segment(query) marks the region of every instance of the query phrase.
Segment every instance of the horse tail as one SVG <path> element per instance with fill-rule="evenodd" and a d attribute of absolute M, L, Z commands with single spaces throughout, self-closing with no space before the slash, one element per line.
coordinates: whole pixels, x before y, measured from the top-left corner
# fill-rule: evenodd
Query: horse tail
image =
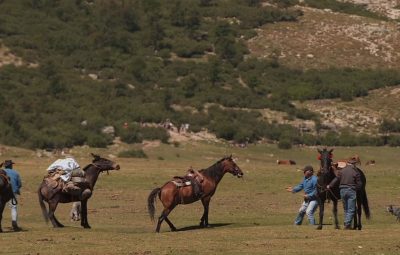
<path fill-rule="evenodd" d="M 161 190 L 161 188 L 156 188 L 149 194 L 148 199 L 147 208 L 148 206 L 148 212 L 152 221 L 154 221 L 155 210 L 155 206 L 154 205 L 156 197 L 159 193 Z"/>
<path fill-rule="evenodd" d="M 42 212 L 42 214 L 46 222 L 47 224 L 49 220 L 47 209 L 44 203 L 44 199 L 43 195 L 41 191 L 42 185 L 41 185 L 38 190 L 38 196 L 39 202 Z"/>
<path fill-rule="evenodd" d="M 365 215 L 367 219 L 370 219 L 371 216 L 370 211 L 367 195 L 366 191 L 364 188 L 361 193 L 361 198 L 362 206 L 364 210 Z"/>
<path fill-rule="evenodd" d="M 366 177 L 364 173 L 361 169 L 357 168 L 356 169 L 360 174 L 360 176 L 362 184 L 361 192 L 360 193 L 362 206 L 364 210 L 365 215 L 367 219 L 370 219 L 371 215 L 370 214 L 370 210 L 367 195 L 365 187 L 366 187 Z"/>

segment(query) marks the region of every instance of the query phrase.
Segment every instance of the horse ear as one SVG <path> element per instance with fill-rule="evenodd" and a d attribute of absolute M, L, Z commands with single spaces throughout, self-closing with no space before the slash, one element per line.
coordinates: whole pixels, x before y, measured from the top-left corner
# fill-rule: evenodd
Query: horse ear
<path fill-rule="evenodd" d="M 329 150 L 329 153 L 332 153 L 334 149 L 333 148 Z"/>
<path fill-rule="evenodd" d="M 321 154 L 322 152 L 318 147 L 317 151 Z"/>
<path fill-rule="evenodd" d="M 94 157 L 92 158 L 98 159 L 96 158 L 100 158 L 100 156 L 92 153 L 90 154 Z"/>

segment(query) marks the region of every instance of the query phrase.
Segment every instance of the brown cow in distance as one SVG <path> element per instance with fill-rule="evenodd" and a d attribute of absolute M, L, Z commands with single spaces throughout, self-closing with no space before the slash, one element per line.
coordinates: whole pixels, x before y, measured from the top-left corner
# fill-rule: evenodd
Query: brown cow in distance
<path fill-rule="evenodd" d="M 365 165 L 367 166 L 370 165 L 375 165 L 376 161 L 375 163 L 375 160 L 368 160 Z"/>
<path fill-rule="evenodd" d="M 277 164 L 282 165 L 280 164 L 285 165 L 296 165 L 296 162 L 293 160 L 277 160 Z"/>

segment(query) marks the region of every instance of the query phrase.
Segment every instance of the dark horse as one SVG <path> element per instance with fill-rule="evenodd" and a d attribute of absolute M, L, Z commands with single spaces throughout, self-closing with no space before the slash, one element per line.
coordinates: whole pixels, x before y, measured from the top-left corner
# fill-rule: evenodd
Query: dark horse
<path fill-rule="evenodd" d="M 14 198 L 14 193 L 13 193 L 10 181 L 6 173 L 2 168 L 0 171 L 0 232 L 4 232 L 2 230 L 1 222 L 2 220 L 2 216 L 6 203 L 10 200 Z M 0 164 L 0 167 L 2 167 L 2 164 Z M 14 230 L 16 230 L 15 227 Z"/>
<path fill-rule="evenodd" d="M 333 155 L 332 153 L 333 149 L 328 150 L 325 148 L 322 150 L 318 149 L 321 166 L 320 172 L 318 173 L 317 198 L 320 207 L 319 214 L 319 225 L 316 229 L 322 229 L 323 223 L 324 210 L 324 206 L 325 200 L 330 199 L 333 203 L 333 211 L 335 224 L 335 228 L 339 229 L 337 214 L 337 208 L 338 200 L 340 200 L 340 194 L 339 185 L 336 185 L 328 190 L 326 187 L 336 176 L 335 171 L 338 171 L 332 165 L 332 161 Z M 361 190 L 357 191 L 357 195 L 356 212 L 357 212 L 354 216 L 354 225 L 353 229 L 358 228 L 360 231 L 362 227 L 361 220 L 362 207 L 368 220 L 370 217 L 370 213 L 367 196 L 365 188 L 366 184 L 366 178 L 363 172 L 358 168 L 356 170 L 360 173 L 362 184 Z"/>
<path fill-rule="evenodd" d="M 93 158 L 92 163 L 83 168 L 83 170 L 85 173 L 85 181 L 88 187 L 82 192 L 80 196 L 74 196 L 70 194 L 64 193 L 60 191 L 52 195 L 51 188 L 47 185 L 45 179 L 41 184 L 38 190 L 39 201 L 42 211 L 44 217 L 47 223 L 50 218 L 52 223 L 53 227 L 65 227 L 57 219 L 54 214 L 57 207 L 58 203 L 66 203 L 78 201 L 81 201 L 81 208 L 82 212 L 81 219 L 81 225 L 85 228 L 90 228 L 87 218 L 87 201 L 91 196 L 98 177 L 101 172 L 111 170 L 118 170 L 120 169 L 119 165 L 112 161 L 101 157 L 97 155 L 92 154 Z M 44 202 L 45 201 L 49 204 L 49 208 L 48 212 Z"/>
<path fill-rule="evenodd" d="M 165 220 L 168 224 L 172 232 L 177 230 L 168 217 L 169 213 L 179 204 L 189 204 L 201 199 L 204 210 L 200 223 L 200 227 L 209 227 L 208 219 L 209 205 L 211 198 L 214 194 L 219 183 L 223 177 L 228 172 L 240 178 L 244 174 L 234 161 L 230 155 L 229 157 L 225 157 L 218 161 L 207 169 L 203 169 L 199 171 L 204 177 L 202 184 L 201 182 L 203 194 L 200 199 L 194 196 L 192 186 L 178 187 L 173 181 L 169 181 L 160 188 L 155 188 L 148 197 L 148 211 L 152 220 L 154 220 L 155 208 L 154 204 L 157 194 L 163 205 L 164 208 L 158 220 L 156 232 L 160 232 L 161 223 Z"/>

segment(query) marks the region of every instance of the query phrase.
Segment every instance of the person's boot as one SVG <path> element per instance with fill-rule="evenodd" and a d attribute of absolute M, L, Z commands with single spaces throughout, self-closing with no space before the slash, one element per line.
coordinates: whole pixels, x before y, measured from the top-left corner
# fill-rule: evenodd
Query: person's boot
<path fill-rule="evenodd" d="M 18 225 L 16 221 L 12 221 L 12 227 L 14 231 L 21 231 L 22 230 Z"/>

